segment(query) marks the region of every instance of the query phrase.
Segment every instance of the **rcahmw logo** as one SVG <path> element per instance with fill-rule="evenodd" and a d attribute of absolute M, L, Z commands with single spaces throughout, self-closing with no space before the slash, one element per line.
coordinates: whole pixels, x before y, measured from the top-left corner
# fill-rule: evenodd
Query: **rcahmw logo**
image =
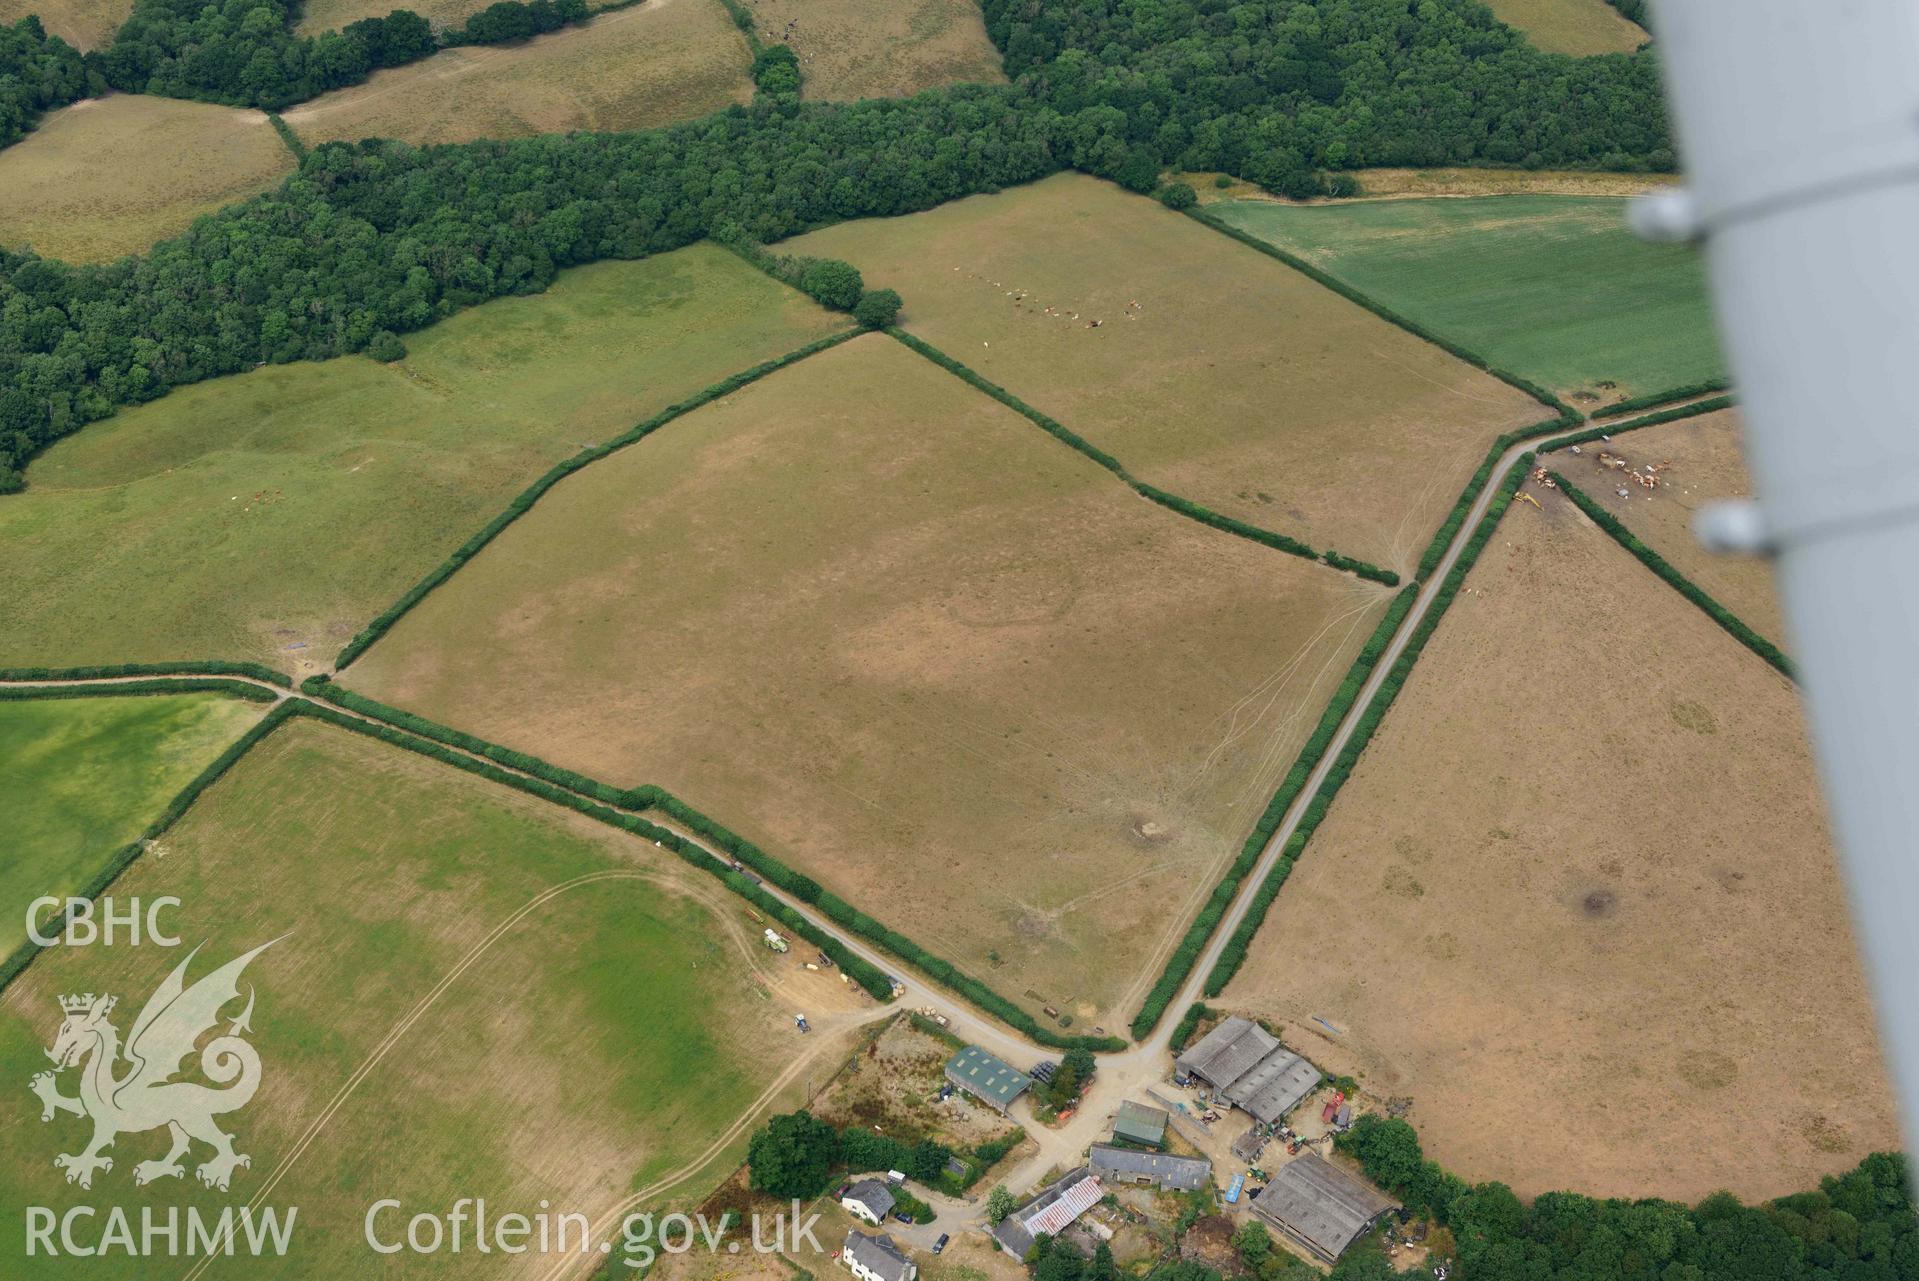
<path fill-rule="evenodd" d="M 91 1189 L 95 1176 L 113 1171 L 115 1161 L 105 1154 L 119 1136 L 165 1128 L 171 1143 L 164 1156 L 135 1163 L 131 1180 L 140 1185 L 185 1176 L 184 1160 L 197 1140 L 212 1152 L 194 1171 L 204 1186 L 226 1192 L 237 1170 L 252 1164 L 214 1119 L 246 1107 L 259 1088 L 262 1062 L 248 1040 L 256 994 L 248 987 L 245 1008 L 220 1033 L 221 1011 L 240 997 L 239 980 L 247 965 L 273 944 L 269 942 L 244 954 L 188 986 L 185 976 L 199 948 L 173 969 L 134 1018 L 123 1044 L 112 1017 L 118 998 L 106 993 L 60 997 L 64 1020 L 47 1055 L 56 1066 L 33 1077 L 30 1089 L 41 1101 L 43 1123 L 63 1113 L 92 1121 L 92 1136 L 80 1151 L 53 1158 L 69 1183 Z M 101 1254 L 284 1252 L 298 1209 L 253 1211 L 141 1210 L 138 1229 L 124 1209 L 80 1206 L 59 1214 L 47 1207 L 27 1208 L 27 1253 Z M 200 1074 L 210 1083 L 174 1079 L 197 1049 Z M 61 1076 L 77 1071 L 76 1095 L 61 1093 Z M 80 1238 L 98 1229 L 100 1235 L 91 1243 Z"/>

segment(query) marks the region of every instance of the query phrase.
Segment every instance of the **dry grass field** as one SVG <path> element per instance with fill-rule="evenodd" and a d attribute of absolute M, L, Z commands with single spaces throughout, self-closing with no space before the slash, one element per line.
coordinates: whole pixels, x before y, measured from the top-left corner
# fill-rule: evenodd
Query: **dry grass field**
<path fill-rule="evenodd" d="M 747 1131 L 766 1110 L 795 1107 L 839 1067 L 854 1026 L 876 1014 L 869 999 L 762 948 L 740 901 L 647 843 L 439 764 L 340 730 L 298 721 L 277 731 L 209 792 L 116 887 L 116 894 L 180 896 L 176 918 L 188 946 L 207 940 L 192 977 L 270 939 L 279 940 L 245 972 L 256 997 L 251 1041 L 264 1063 L 259 1096 L 224 1122 L 253 1161 L 225 1194 L 201 1188 L 192 1174 L 148 1186 L 136 1200 L 158 1206 L 263 1203 L 300 1208 L 294 1248 L 284 1259 L 222 1259 L 207 1278 L 543 1277 L 554 1261 L 476 1253 L 376 1256 L 361 1237 L 367 1209 L 382 1196 L 402 1199 L 408 1209 L 385 1220 L 400 1233 L 410 1213 L 484 1195 L 497 1214 L 551 1206 L 597 1219 L 636 1191 L 647 1208 L 694 1202 L 743 1153 Z M 25 1087 L 60 1021 L 59 993 L 108 990 L 121 998 L 116 1023 L 124 1035 L 146 996 L 185 955 L 151 948 L 91 948 L 46 954 L 1 999 L 0 1062 L 22 1085 L 0 1109 L 0 1194 L 9 1204 L 59 1206 L 133 1198 L 134 1164 L 164 1151 L 164 1134 L 123 1134 L 90 1192 L 65 1184 L 52 1158 L 84 1142 L 84 1122 L 65 1116 L 46 1126 Z M 35 1278 L 96 1276 L 100 1259 L 35 1260 Z M 0 1223 L 0 1249 L 22 1256 L 20 1215 Z M 792 1025 L 792 1010 L 805 1009 L 821 1029 L 804 1040 Z"/>
<path fill-rule="evenodd" d="M 810 99 L 847 100 L 874 97 L 907 97 L 926 89 L 959 83 L 1004 83 L 1000 53 L 988 38 L 976 0 L 746 0 L 766 41 L 789 43 L 801 63 L 804 96 Z"/>
<path fill-rule="evenodd" d="M 436 26 L 459 27 L 473 14 L 487 7 L 493 0 L 408 0 L 403 5 L 395 0 L 306 0 L 301 18 L 295 29 L 302 35 L 317 35 L 324 32 L 338 30 L 357 20 L 373 17 L 383 17 L 395 8 L 408 8 Z"/>
<path fill-rule="evenodd" d="M 308 144 L 381 136 L 425 145 L 578 130 L 608 131 L 647 128 L 705 115 L 751 99 L 750 53 L 743 37 L 716 0 L 655 0 L 596 18 L 586 24 L 516 44 L 449 49 L 417 63 L 376 73 L 366 83 L 330 93 L 283 113 L 288 123 Z"/>
<path fill-rule="evenodd" d="M 195 219 L 277 185 L 295 166 L 294 158 L 261 112 L 147 96 L 115 94 L 49 112 L 35 131 L 0 153 L 0 245 L 30 245 L 41 254 L 74 262 L 104 261 L 144 251 L 157 241 L 185 231 Z"/>
<path fill-rule="evenodd" d="M 37 15 L 48 33 L 59 36 L 82 51 L 103 48 L 112 42 L 112 38 L 131 12 L 134 0 L 0 0 L 0 25 L 10 25 L 29 15 Z"/>
<path fill-rule="evenodd" d="M 1054 1005 L 1080 1028 L 1123 1025 L 1172 941 L 1239 846 L 1386 601 L 1381 589 L 1191 522 L 1138 499 L 1107 473 L 903 346 L 874 334 L 800 363 L 705 408 L 569 479 L 406 617 L 343 676 L 349 687 L 616 783 L 658 783 L 1031 1009 Z"/>
<path fill-rule="evenodd" d="M 1630 53 L 1650 39 L 1648 33 L 1602 0 L 1487 0 L 1488 5 L 1501 21 L 1524 32 L 1536 47 L 1547 52 L 1583 56 L 1611 53 Z"/>
<path fill-rule="evenodd" d="M 1060 175 L 1014 191 L 962 200 L 919 215 L 839 225 L 786 242 L 783 249 L 849 259 L 875 284 L 897 288 L 907 300 L 901 323 L 1111 453 L 1141 479 L 1261 527 L 1406 573 L 1495 434 L 1548 416 L 1538 403 L 1254 250 L 1142 197 L 1083 175 Z"/>
<path fill-rule="evenodd" d="M 1223 1003 L 1273 1016 L 1307 1055 L 1332 1070 L 1359 1070 L 1374 1093 L 1410 1095 L 1426 1152 L 1467 1180 L 1504 1179 L 1524 1196 L 1562 1187 L 1598 1196 L 1697 1198 L 1724 1187 L 1751 1201 L 1801 1190 L 1900 1140 L 1794 688 L 1590 524 L 1561 494 L 1529 486 L 1545 510 L 1515 503 L 1279 899 Z"/>
<path fill-rule="evenodd" d="M 1484 168 L 1375 168 L 1353 171 L 1362 188 L 1362 198 L 1408 198 L 1534 194 L 1585 196 L 1632 196 L 1677 182 L 1676 175 Z M 1218 173 L 1200 172 L 1177 175 L 1194 187 L 1201 204 L 1243 200 L 1265 200 L 1277 203 L 1352 203 L 1325 198 L 1302 202 L 1286 201 L 1251 183 L 1232 178 L 1224 189 L 1216 185 Z"/>
<path fill-rule="evenodd" d="M 1740 420 L 1734 409 L 1618 435 L 1610 444 L 1583 446 L 1579 458 L 1561 451 L 1548 461 L 1577 486 L 1613 511 L 1636 535 L 1764 637 L 1782 645 L 1787 637 L 1772 571 L 1763 559 L 1717 555 L 1702 548 L 1691 526 L 1701 505 L 1720 498 L 1750 497 L 1754 491 L 1742 452 Z M 1626 458 L 1633 468 L 1670 462 L 1662 471 L 1663 487 L 1650 492 L 1628 482 L 1629 498 L 1618 497 L 1619 478 L 1597 462 L 1601 447 Z"/>
<path fill-rule="evenodd" d="M 637 262 L 602 262 L 568 272 L 542 295 L 491 301 L 408 337 L 409 355 L 387 366 L 363 357 L 269 367 L 183 389 L 71 435 L 33 462 L 26 492 L 0 500 L 1 665 L 62 665 L 216 657 L 261 659 L 303 676 L 332 658 L 344 641 L 473 534 L 551 465 L 736 372 L 835 332 L 846 323 L 713 245 L 697 245 Z"/>

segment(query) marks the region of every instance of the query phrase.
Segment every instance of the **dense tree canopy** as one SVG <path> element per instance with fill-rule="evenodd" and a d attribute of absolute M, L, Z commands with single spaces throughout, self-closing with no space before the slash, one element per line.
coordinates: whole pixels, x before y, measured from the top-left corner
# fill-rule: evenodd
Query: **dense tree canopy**
<path fill-rule="evenodd" d="M 10 145 L 31 129 L 43 111 L 73 102 L 90 92 L 89 74 L 79 53 L 64 41 L 45 32 L 38 18 L 30 15 L 10 25 L 0 24 L 0 146 Z"/>

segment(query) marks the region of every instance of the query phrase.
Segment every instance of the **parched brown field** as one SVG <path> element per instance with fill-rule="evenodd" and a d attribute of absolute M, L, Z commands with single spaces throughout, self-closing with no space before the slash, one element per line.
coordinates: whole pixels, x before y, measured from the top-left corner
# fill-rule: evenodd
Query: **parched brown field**
<path fill-rule="evenodd" d="M 1785 626 L 1772 570 L 1763 559 L 1720 555 L 1702 548 L 1691 526 L 1699 507 L 1716 499 L 1752 497 L 1753 489 L 1742 451 L 1742 430 L 1737 410 L 1728 410 L 1616 435 L 1611 443 L 1585 445 L 1578 457 L 1562 451 L 1551 456 L 1550 464 L 1620 518 L 1637 536 L 1765 638 L 1784 645 Z M 1600 467 L 1597 451 L 1603 448 L 1628 459 L 1631 468 L 1670 463 L 1661 473 L 1662 486 L 1652 492 L 1626 481 L 1630 497 L 1620 499 L 1618 474 Z"/>
<path fill-rule="evenodd" d="M 133 0 L 0 0 L 0 25 L 10 25 L 29 15 L 38 15 L 47 33 L 59 36 L 82 51 L 106 47 L 131 12 Z"/>
<path fill-rule="evenodd" d="M 394 0 L 306 0 L 301 18 L 295 29 L 302 35 L 313 35 L 340 29 L 357 20 L 373 17 L 383 17 L 396 8 L 410 9 L 436 26 L 459 27 L 474 13 L 486 8 L 493 0 L 411 0 L 401 5 Z"/>
<path fill-rule="evenodd" d="M 1084 175 L 1059 175 L 1017 190 L 967 199 L 903 218 L 843 224 L 785 242 L 783 249 L 850 260 L 875 284 L 897 288 L 907 300 L 901 323 L 1113 455 L 1137 477 L 1245 521 L 1406 573 L 1497 433 L 1550 416 L 1538 403 L 1267 257 L 1157 203 Z"/>
<path fill-rule="evenodd" d="M 1361 198 L 1419 198 L 1527 194 L 1590 196 L 1632 196 L 1677 182 L 1676 175 L 1485 168 L 1373 168 L 1353 171 L 1362 188 Z M 1216 186 L 1217 172 L 1181 173 L 1177 176 L 1194 187 L 1201 205 L 1229 201 L 1262 200 L 1292 204 L 1351 203 L 1350 199 L 1335 202 L 1328 198 L 1289 202 L 1249 182 L 1231 178 L 1226 188 Z"/>
<path fill-rule="evenodd" d="M 653 127 L 704 115 L 751 99 L 751 52 L 717 0 L 652 0 L 647 4 L 599 16 L 586 24 L 516 44 L 449 49 L 417 63 L 376 73 L 366 83 L 330 93 L 283 113 L 287 122 L 308 143 L 381 136 L 422 144 L 459 142 L 579 130 L 613 131 Z"/>
<path fill-rule="evenodd" d="M 1542 51 L 1580 56 L 1631 52 L 1650 39 L 1648 33 L 1602 0 L 1486 0 L 1499 20 L 1526 33 L 1531 42 Z"/>
<path fill-rule="evenodd" d="M 46 1125 L 26 1086 L 60 1023 L 59 993 L 108 991 L 121 999 L 114 1023 L 126 1035 L 147 996 L 204 939 L 190 979 L 274 938 L 241 985 L 256 994 L 251 1041 L 263 1062 L 259 1096 L 221 1123 L 252 1161 L 226 1193 L 200 1188 L 193 1170 L 209 1153 L 197 1144 L 183 1178 L 154 1182 L 136 1196 L 155 1208 L 257 1203 L 300 1208 L 293 1247 L 283 1259 L 219 1259 L 208 1278 L 546 1277 L 555 1259 L 442 1252 L 428 1266 L 418 1255 L 374 1255 L 361 1234 L 370 1206 L 387 1196 L 405 1203 L 379 1225 L 390 1241 L 414 1212 L 484 1195 L 498 1214 L 552 1208 L 598 1219 L 640 1192 L 636 1209 L 693 1203 L 741 1156 L 756 1119 L 795 1106 L 834 1074 L 857 1026 L 878 1014 L 868 997 L 763 949 L 740 900 L 652 844 L 391 746 L 334 728 L 298 721 L 277 730 L 209 791 L 116 885 L 116 896 L 175 894 L 184 948 L 61 948 L 44 955 L 5 993 L 0 1061 L 21 1084 L 0 1107 L 0 1189 L 9 1204 L 58 1206 L 134 1196 L 135 1165 L 165 1152 L 164 1133 L 122 1133 L 89 1191 L 65 1184 L 52 1158 L 85 1143 L 86 1123 L 68 1116 Z M 37 1281 L 99 1275 L 100 1259 L 35 1261 Z M 7 1215 L 0 1246 L 22 1255 L 21 1220 Z M 807 1010 L 820 1030 L 805 1038 L 792 1025 L 792 1010 Z M 194 1055 L 183 1079 L 200 1079 Z"/>
<path fill-rule="evenodd" d="M 1380 589 L 1165 512 L 1015 414 L 884 336 L 871 335 L 807 360 L 698 411 L 568 480 L 406 617 L 343 677 L 349 687 L 616 783 L 658 783 L 1028 1007 L 1055 1006 L 1083 1027 L 1123 1024 L 1177 934 L 1242 841 L 1386 600 Z"/>
<path fill-rule="evenodd" d="M 987 36 L 976 0 L 746 0 L 764 40 L 790 44 L 799 60 L 803 77 L 802 94 L 809 99 L 846 100 L 874 97 L 907 97 L 926 89 L 961 83 L 1004 83 L 1001 55 Z"/>
<path fill-rule="evenodd" d="M 1804 1189 L 1900 1139 L 1793 686 L 1648 572 L 1556 493 L 1528 486 L 1546 508 L 1514 505 L 1279 899 L 1225 1002 L 1278 1018 L 1306 1054 L 1332 1069 L 1359 1069 L 1372 1092 L 1413 1097 L 1413 1120 L 1430 1155 L 1467 1180 L 1504 1179 L 1524 1196 L 1562 1188 L 1601 1196 L 1698 1198 L 1723 1187 L 1752 1200 Z"/>
<path fill-rule="evenodd" d="M 261 112 L 149 96 L 113 94 L 50 112 L 27 138 L 0 151 L 0 245 L 30 245 L 42 254 L 75 262 L 104 261 L 145 250 L 161 239 L 183 232 L 199 217 L 273 187 L 296 167 L 294 158 Z"/>

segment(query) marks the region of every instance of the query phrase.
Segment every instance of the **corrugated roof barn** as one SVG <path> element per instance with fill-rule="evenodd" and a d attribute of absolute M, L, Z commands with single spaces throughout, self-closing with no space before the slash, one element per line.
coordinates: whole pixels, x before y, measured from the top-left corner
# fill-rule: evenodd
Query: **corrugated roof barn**
<path fill-rule="evenodd" d="M 972 1096 L 1004 1113 L 1018 1096 L 1033 1086 L 1033 1079 L 977 1046 L 968 1046 L 955 1054 L 946 1065 L 945 1074 L 947 1079 Z"/>
<path fill-rule="evenodd" d="M 1115 1139 L 1155 1148 L 1163 1145 L 1165 1129 L 1170 1118 L 1166 1111 L 1128 1100 L 1122 1102 L 1115 1120 L 1113 1132 Z"/>
<path fill-rule="evenodd" d="M 1206 1159 L 1181 1157 L 1109 1145 L 1094 1144 L 1089 1152 L 1089 1167 L 1103 1180 L 1128 1183 L 1150 1183 L 1170 1190 L 1189 1191 L 1202 1187 L 1210 1180 L 1212 1164 Z"/>
<path fill-rule="evenodd" d="M 1006 1251 L 1022 1261 L 1040 1234 L 1056 1235 L 1105 1195 L 1099 1180 L 1088 1167 L 1082 1167 L 1067 1174 L 1008 1215 L 994 1231 L 993 1236 Z"/>
<path fill-rule="evenodd" d="M 1196 1076 L 1214 1088 L 1223 1099 L 1265 1123 L 1277 1122 L 1317 1087 L 1321 1075 L 1311 1063 L 1283 1047 L 1277 1038 L 1252 1021 L 1235 1015 L 1226 1019 L 1175 1061 L 1179 1072 Z"/>
<path fill-rule="evenodd" d="M 1176 1066 L 1182 1074 L 1195 1075 L 1218 1089 L 1225 1089 L 1273 1050 L 1279 1048 L 1279 1041 L 1256 1023 L 1243 1017 L 1233 1016 L 1223 1020 L 1203 1038 L 1176 1058 Z"/>
<path fill-rule="evenodd" d="M 1293 1160 L 1278 1170 L 1251 1206 L 1256 1213 L 1325 1262 L 1335 1262 L 1357 1237 L 1399 1204 L 1368 1183 L 1310 1152 Z"/>

